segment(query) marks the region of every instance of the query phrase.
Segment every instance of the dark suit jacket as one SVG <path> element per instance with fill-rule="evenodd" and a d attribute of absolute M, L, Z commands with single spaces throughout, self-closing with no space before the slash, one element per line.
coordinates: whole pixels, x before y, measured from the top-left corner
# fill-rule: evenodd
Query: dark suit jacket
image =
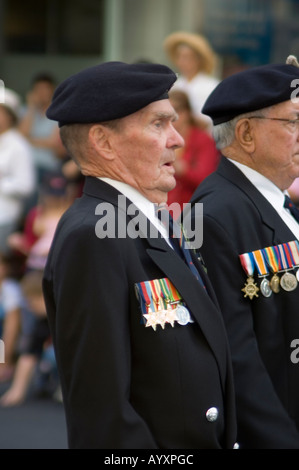
<path fill-rule="evenodd" d="M 133 217 L 117 207 L 119 193 L 109 185 L 95 178 L 87 177 L 83 195 L 64 215 L 60 221 L 47 263 L 44 279 L 44 292 L 62 386 L 70 448 L 232 448 L 235 441 L 235 404 L 229 350 L 223 321 L 207 279 L 208 295 L 182 260 L 162 238 L 98 238 L 95 234 L 95 226 L 103 221 L 97 208 L 99 203 L 109 203 L 116 213 L 116 234 L 119 223 L 132 221 Z M 144 325 L 134 283 L 168 277 L 176 287 L 185 301 L 195 321 L 185 326 L 178 325 L 153 328 Z M 207 420 L 206 413 L 212 406 L 219 409 L 218 419 L 213 422 Z"/>
<path fill-rule="evenodd" d="M 259 297 L 251 300 L 241 292 L 247 277 L 238 258 L 240 254 L 294 240 L 294 236 L 270 204 L 234 164 L 223 157 L 217 171 L 208 177 L 197 189 L 191 200 L 192 204 L 199 202 L 203 203 L 203 244 L 201 251 L 209 276 L 217 295 L 227 328 L 232 354 L 236 386 L 238 426 L 238 440 L 242 448 L 299 448 L 299 435 L 294 423 L 299 427 L 299 364 L 293 364 L 291 360 L 291 341 L 299 336 L 299 287 L 293 292 L 281 291 L 266 298 L 259 293 Z M 258 286 L 261 281 L 256 279 Z"/>

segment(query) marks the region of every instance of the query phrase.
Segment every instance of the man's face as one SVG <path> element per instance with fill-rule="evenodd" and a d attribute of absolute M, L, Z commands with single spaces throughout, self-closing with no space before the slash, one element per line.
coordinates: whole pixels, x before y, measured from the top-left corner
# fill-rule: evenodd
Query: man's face
<path fill-rule="evenodd" d="M 144 195 L 145 197 L 153 202 L 159 203 L 167 200 L 167 193 L 175 187 L 176 182 L 174 174 L 175 172 L 173 164 L 175 160 L 175 150 L 184 145 L 184 140 L 174 128 L 173 123 L 177 117 L 175 112 L 168 99 L 154 102 L 137 112 L 122 119 L 119 129 L 113 133 L 111 140 L 116 162 L 120 171 L 119 179 L 131 185 Z"/>
<path fill-rule="evenodd" d="M 255 169 L 266 176 L 277 185 L 280 189 L 285 190 L 291 185 L 295 178 L 299 177 L 299 125 L 289 123 L 284 121 L 269 119 L 274 118 L 294 120 L 299 118 L 299 103 L 294 103 L 290 100 L 271 107 L 269 111 L 265 116 L 268 119 L 255 119 L 255 126 L 258 131 L 258 135 L 256 151 L 252 157 L 255 163 Z"/>

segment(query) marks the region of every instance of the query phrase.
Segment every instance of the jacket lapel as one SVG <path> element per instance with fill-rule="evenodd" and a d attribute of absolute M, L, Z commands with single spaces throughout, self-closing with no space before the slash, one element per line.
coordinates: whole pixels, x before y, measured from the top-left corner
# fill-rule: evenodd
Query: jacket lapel
<path fill-rule="evenodd" d="M 273 232 L 273 242 L 278 244 L 284 241 L 290 241 L 294 239 L 294 235 L 283 221 L 271 204 L 266 199 L 236 166 L 224 157 L 223 157 L 218 167 L 217 172 L 223 177 L 239 188 L 239 190 L 246 194 L 259 212 L 264 225 L 267 225 Z"/>

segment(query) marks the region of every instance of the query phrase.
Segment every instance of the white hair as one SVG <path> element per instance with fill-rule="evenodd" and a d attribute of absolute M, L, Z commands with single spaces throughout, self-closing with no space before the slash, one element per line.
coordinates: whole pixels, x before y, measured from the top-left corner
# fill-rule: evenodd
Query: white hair
<path fill-rule="evenodd" d="M 240 114 L 231 120 L 214 126 L 213 129 L 213 137 L 215 141 L 217 149 L 221 150 L 231 145 L 235 138 L 235 129 L 237 122 L 241 119 L 246 118 L 250 118 L 254 116 L 258 116 L 261 117 L 266 115 L 271 108 L 272 107 L 268 107 L 263 109 L 247 113 Z"/>

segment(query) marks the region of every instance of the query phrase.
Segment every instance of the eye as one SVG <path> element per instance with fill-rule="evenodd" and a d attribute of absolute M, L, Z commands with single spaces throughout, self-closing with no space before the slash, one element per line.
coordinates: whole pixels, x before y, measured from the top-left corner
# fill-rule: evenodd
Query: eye
<path fill-rule="evenodd" d="M 297 120 L 289 120 L 287 123 L 288 128 L 293 131 L 294 131 L 298 129 L 299 129 L 299 119 L 295 119 Z"/>
<path fill-rule="evenodd" d="M 163 121 L 159 120 L 154 122 L 154 126 L 158 129 L 160 129 L 161 128 L 163 123 L 161 122 Z"/>

